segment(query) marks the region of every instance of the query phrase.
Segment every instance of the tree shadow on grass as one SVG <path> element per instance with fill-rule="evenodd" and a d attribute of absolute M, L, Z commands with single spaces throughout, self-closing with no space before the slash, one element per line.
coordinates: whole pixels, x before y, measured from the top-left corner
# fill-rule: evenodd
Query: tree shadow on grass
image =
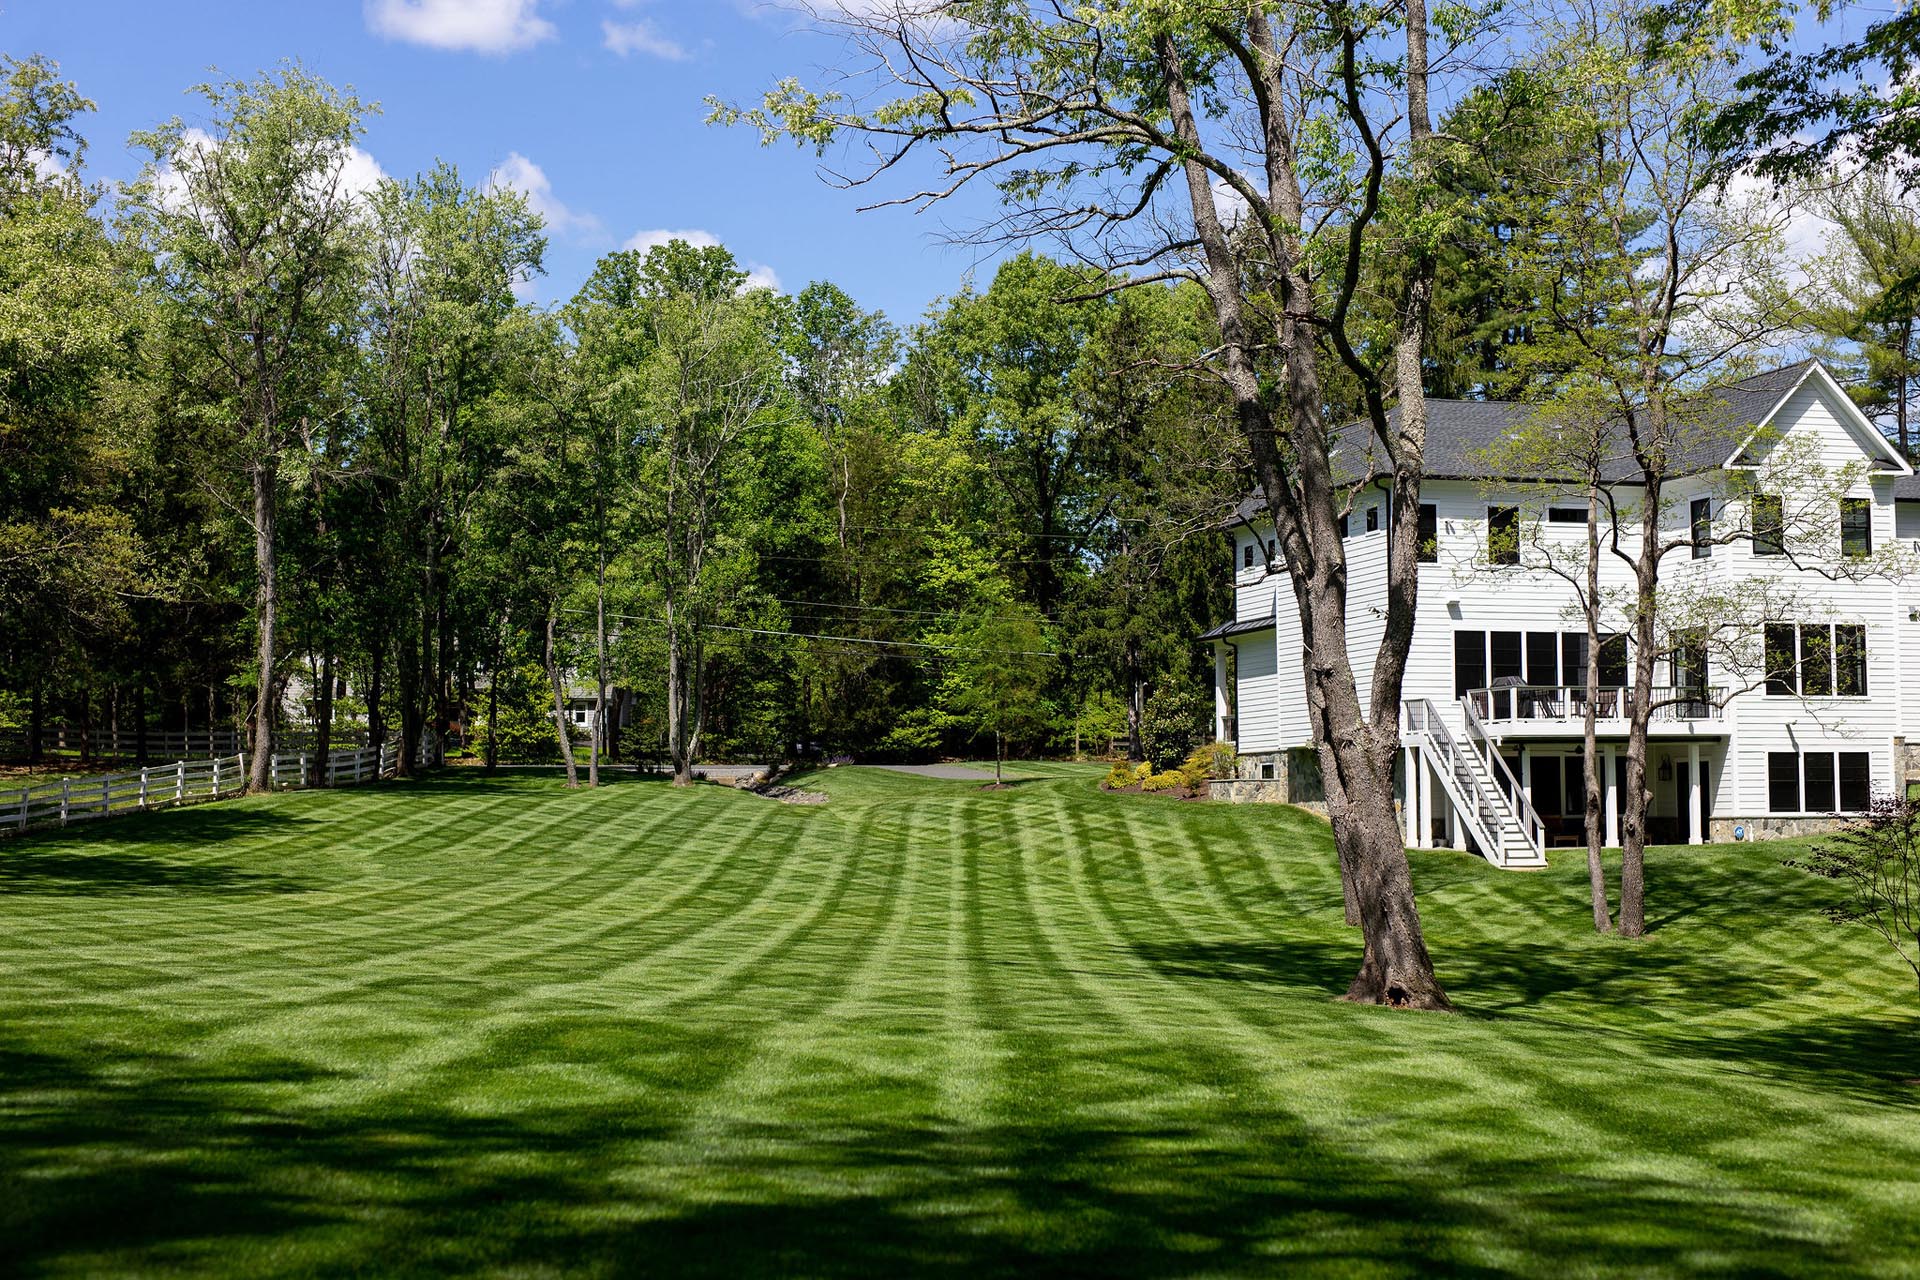
<path fill-rule="evenodd" d="M 165 856 L 175 850 L 187 855 L 224 843 L 280 836 L 310 821 L 259 807 L 223 808 L 209 805 L 98 821 L 85 826 L 34 833 L 0 843 L 0 894 L 101 895 L 135 893 L 263 894 L 300 892 L 311 886 L 285 874 L 254 871 L 186 856 L 176 859 Z"/>
<path fill-rule="evenodd" d="M 1708 1271 L 1756 1276 L 1859 1269 L 1892 1245 L 1821 1236 L 1735 1188 L 1656 1177 L 1573 1174 L 1590 1166 L 1435 1138 L 1420 1163 L 1372 1157 L 1355 1141 L 1332 1140 L 1269 1100 L 1196 1110 L 1178 1123 L 1034 1108 L 1025 1119 L 963 1125 L 910 1114 L 883 1121 L 838 1112 L 813 1124 L 755 1122 L 698 1104 L 704 1093 L 614 1105 L 534 1108 L 489 1113 L 408 1100 L 302 1110 L 284 1101 L 315 1074 L 295 1061 L 210 1069 L 189 1060 L 14 1052 L 0 1058 L 0 1220 L 12 1266 L 24 1273 L 56 1270 L 233 1273 L 259 1267 L 306 1273 L 590 1272 L 617 1276 L 1096 1275 L 1148 1277 L 1275 1272 L 1498 1275 L 1560 1271 Z"/>
<path fill-rule="evenodd" d="M 1920 1120 L 1920 1016 L 1901 1015 L 1884 1018 L 1836 1017 L 1709 1034 L 1660 1034 L 1656 1038 L 1663 1051 L 1722 1062 L 1734 1069 L 1825 1093 L 1842 1092 L 1862 1102 L 1911 1108 Z"/>
<path fill-rule="evenodd" d="M 1437 961 L 1438 976 L 1463 1014 L 1493 1016 L 1535 1007 L 1569 996 L 1594 998 L 1613 1004 L 1636 993 L 1712 991 L 1715 1009 L 1730 1003 L 1760 1003 L 1782 995 L 1769 969 L 1733 974 L 1713 956 L 1600 946 L 1571 949 L 1552 944 L 1481 940 L 1450 945 Z M 1350 946 L 1304 939 L 1232 940 L 1132 945 L 1131 950 L 1159 971 L 1171 976 L 1252 983 L 1336 995 L 1344 993 L 1362 957 L 1357 932 Z"/>

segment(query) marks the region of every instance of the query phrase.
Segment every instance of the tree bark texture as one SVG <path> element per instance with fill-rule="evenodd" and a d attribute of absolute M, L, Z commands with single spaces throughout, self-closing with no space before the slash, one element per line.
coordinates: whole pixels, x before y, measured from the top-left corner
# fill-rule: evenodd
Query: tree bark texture
<path fill-rule="evenodd" d="M 565 767 L 568 788 L 577 788 L 579 783 L 577 770 L 566 713 L 564 689 L 556 652 L 557 609 L 550 605 L 545 624 L 545 663 L 554 701 L 554 721 L 558 743 Z"/>
<path fill-rule="evenodd" d="M 275 670 L 277 663 L 277 462 L 270 457 L 261 460 L 252 468 L 257 586 L 256 598 L 257 634 L 255 736 L 249 781 L 251 791 L 267 791 L 271 784 L 271 761 L 274 745 L 272 701 L 276 687 Z"/>

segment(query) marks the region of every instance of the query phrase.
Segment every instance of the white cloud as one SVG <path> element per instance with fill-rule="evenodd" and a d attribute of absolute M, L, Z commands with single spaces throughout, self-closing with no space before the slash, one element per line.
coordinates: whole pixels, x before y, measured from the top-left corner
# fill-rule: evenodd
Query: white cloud
<path fill-rule="evenodd" d="M 541 0 L 365 0 L 365 17 L 370 30 L 385 37 L 442 49 L 505 53 L 524 48 L 554 37 L 557 29 L 537 12 Z"/>
<path fill-rule="evenodd" d="M 623 57 L 638 53 L 672 61 L 684 60 L 688 55 L 684 47 L 661 33 L 652 22 L 642 19 L 625 22 L 617 22 L 609 19 L 602 22 L 603 40 L 604 47 Z"/>
<path fill-rule="evenodd" d="M 155 174 L 155 200 L 159 207 L 177 212 L 183 208 L 187 195 L 186 183 L 178 171 L 177 158 L 182 155 L 200 156 L 219 147 L 219 141 L 202 129 L 190 127 L 183 131 L 175 155 Z M 365 198 L 388 174 L 371 154 L 359 147 L 350 145 L 338 169 L 340 187 L 356 198 Z"/>
<path fill-rule="evenodd" d="M 678 230 L 662 229 L 650 229 L 636 232 L 622 245 L 623 249 L 644 253 L 679 239 L 693 247 L 710 247 L 722 245 L 720 239 L 708 231 L 697 229 Z M 767 265 L 743 259 L 736 259 L 740 268 L 748 273 L 743 289 L 765 288 L 778 293 L 783 287 L 776 272 Z"/>
<path fill-rule="evenodd" d="M 591 213 L 575 211 L 554 196 L 550 180 L 539 165 L 515 150 L 491 170 L 486 184 L 489 190 L 512 189 L 522 194 L 533 211 L 542 217 L 548 229 L 557 234 L 590 238 L 604 233 L 603 223 Z"/>

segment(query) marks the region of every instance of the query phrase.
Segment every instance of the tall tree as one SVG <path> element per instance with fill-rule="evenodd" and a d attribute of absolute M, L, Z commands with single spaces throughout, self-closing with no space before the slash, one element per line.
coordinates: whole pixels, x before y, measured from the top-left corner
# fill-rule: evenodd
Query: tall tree
<path fill-rule="evenodd" d="M 1554 371 L 1554 404 L 1576 421 L 1608 425 L 1620 465 L 1633 478 L 1632 505 L 1616 518 L 1637 526 L 1624 540 L 1616 523 L 1607 547 L 1628 563 L 1635 584 L 1627 613 L 1633 647 L 1618 932 L 1634 938 L 1644 932 L 1648 725 L 1659 701 L 1654 670 L 1662 655 L 1662 564 L 1691 544 L 1673 530 L 1668 485 L 1709 457 L 1724 459 L 1739 440 L 1714 453 L 1713 443 L 1737 429 L 1718 409 L 1712 383 L 1725 380 L 1783 330 L 1787 308 L 1776 268 L 1785 216 L 1762 199 L 1735 199 L 1721 185 L 1706 127 L 1713 107 L 1731 88 L 1725 59 L 1708 42 L 1662 43 L 1645 0 L 1591 0 L 1545 25 L 1539 73 L 1553 83 L 1559 156 L 1531 177 L 1544 196 L 1528 226 L 1520 263 L 1554 336 L 1537 342 L 1529 359 Z"/>
<path fill-rule="evenodd" d="M 772 422 L 780 404 L 779 359 L 773 340 L 772 300 L 767 290 L 743 290 L 747 275 L 720 246 L 697 248 L 677 240 L 651 250 L 640 267 L 647 325 L 645 360 L 635 372 L 638 391 L 637 467 L 634 518 L 640 556 L 657 588 L 666 653 L 667 746 L 676 785 L 690 784 L 708 709 L 705 684 L 709 629 L 722 624 L 727 605 L 740 602 L 742 579 L 752 557 L 751 541 L 741 534 L 750 516 L 751 434 Z"/>
<path fill-rule="evenodd" d="M 1920 241 L 1920 204 L 1888 174 L 1864 172 L 1819 192 L 1816 207 L 1834 227 L 1824 256 L 1812 267 L 1813 287 L 1806 292 L 1806 323 L 1816 331 L 1855 346 L 1859 377 L 1849 390 L 1864 411 L 1883 420 L 1891 416 L 1894 436 L 1904 457 L 1918 457 L 1910 419 L 1916 379 L 1920 374 Z"/>
<path fill-rule="evenodd" d="M 944 174 L 902 202 L 936 203 L 978 181 L 998 187 L 1006 213 L 989 233 L 1027 241 L 1054 238 L 1107 269 L 1138 269 L 1131 283 L 1189 277 L 1207 289 L 1221 339 L 1203 363 L 1229 394 L 1284 554 L 1304 634 L 1303 674 L 1351 914 L 1363 928 L 1365 953 L 1348 998 L 1423 1008 L 1448 1007 L 1425 946 L 1392 794 L 1402 687 L 1417 585 L 1415 548 L 1426 417 L 1421 379 L 1443 197 L 1431 179 L 1446 155 L 1432 136 L 1430 27 L 1424 0 L 1381 8 L 1217 0 L 1156 4 L 903 0 L 838 21 L 859 59 L 857 101 L 785 81 L 750 111 L 716 104 L 715 116 L 821 148 L 854 136 L 878 148 L 865 180 L 896 174 L 921 153 L 937 153 Z M 1360 699 L 1345 624 L 1346 566 L 1328 447 L 1328 368 L 1349 375 L 1391 474 L 1393 555 L 1387 619 L 1366 704 Z M 1366 263 L 1388 240 L 1409 264 L 1394 282 L 1386 356 L 1369 359 L 1350 323 Z M 1393 173 L 1405 178 L 1390 203 L 1382 195 Z M 1440 85 L 1442 97 L 1464 91 L 1465 83 Z"/>
<path fill-rule="evenodd" d="M 143 573 L 139 532 L 119 498 L 124 464 L 112 398 L 115 379 L 127 366 L 138 324 L 130 270 L 93 214 L 97 193 L 81 175 L 85 146 L 76 121 L 93 107 L 47 58 L 0 58 L 0 609 L 11 621 L 0 641 L 0 681 L 25 694 L 34 746 L 63 667 L 129 622 L 125 597 Z"/>
<path fill-rule="evenodd" d="M 367 109 L 356 97 L 291 64 L 249 82 L 233 81 L 197 86 L 208 107 L 204 130 L 176 119 L 132 138 L 151 157 L 122 202 L 127 233 L 151 256 L 153 279 L 183 340 L 197 346 L 215 428 L 231 433 L 234 456 L 249 478 L 256 575 L 255 738 L 249 785 L 258 790 L 269 786 L 279 646 L 278 521 L 283 467 L 303 440 L 303 426 L 326 420 L 332 410 L 325 402 L 350 331 L 361 269 L 360 206 L 347 180 L 350 155 Z"/>

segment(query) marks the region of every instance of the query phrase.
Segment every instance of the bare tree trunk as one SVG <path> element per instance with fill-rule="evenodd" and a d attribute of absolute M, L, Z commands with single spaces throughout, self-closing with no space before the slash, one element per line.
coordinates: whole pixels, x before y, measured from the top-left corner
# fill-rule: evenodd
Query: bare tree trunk
<path fill-rule="evenodd" d="M 603 542 L 597 549 L 596 580 L 596 687 L 594 721 L 591 737 L 592 751 L 589 762 L 589 786 L 598 787 L 600 754 L 605 740 L 606 710 L 606 629 L 605 584 L 606 556 Z"/>
<path fill-rule="evenodd" d="M 1588 546 L 1584 608 L 1587 643 L 1586 694 L 1583 722 L 1585 813 L 1585 831 L 1592 911 L 1595 929 L 1603 934 L 1613 931 L 1604 870 L 1604 797 L 1597 744 L 1597 696 L 1599 688 L 1600 634 L 1598 491 L 1590 488 L 1587 527 Z"/>
<path fill-rule="evenodd" d="M 418 648 L 419 636 L 402 636 L 397 653 L 399 686 L 401 702 L 401 738 L 398 771 L 400 777 L 415 777 L 418 772 L 417 750 L 424 731 L 424 715 L 421 691 L 421 656 Z"/>
<path fill-rule="evenodd" d="M 554 699 L 554 720 L 558 742 L 566 770 L 568 788 L 578 788 L 579 780 L 566 715 L 564 690 L 556 654 L 556 607 L 550 603 L 545 625 L 545 664 Z"/>
<path fill-rule="evenodd" d="M 689 655 L 671 619 L 668 630 L 668 744 L 674 785 L 684 786 L 693 783 L 693 762 L 690 748 L 691 682 Z"/>
<path fill-rule="evenodd" d="M 144 767 L 148 762 L 147 693 L 147 678 L 143 675 L 136 678 L 135 687 L 135 748 L 136 762 Z"/>
<path fill-rule="evenodd" d="M 386 728 L 382 706 L 385 642 L 377 639 L 372 647 L 367 698 L 368 729 L 366 746 L 378 747 L 384 744 Z"/>
<path fill-rule="evenodd" d="M 504 611 L 496 632 L 490 668 L 488 698 L 488 730 L 484 764 L 485 772 L 491 775 L 496 771 L 498 762 L 498 691 L 506 632 L 509 624 L 510 611 Z"/>
<path fill-rule="evenodd" d="M 1623 816 L 1623 840 L 1618 933 L 1635 939 L 1645 932 L 1645 855 L 1649 795 L 1646 788 L 1648 734 L 1654 696 L 1654 669 L 1657 650 L 1654 613 L 1655 592 L 1657 516 L 1646 515 L 1643 535 L 1646 539 L 1636 565 L 1636 594 L 1634 682 L 1630 708 L 1625 806 Z M 1651 493 L 1642 497 L 1651 508 L 1657 501 Z"/>
<path fill-rule="evenodd" d="M 334 706 L 335 656 L 329 643 L 320 658 L 318 705 L 316 711 L 315 744 L 313 759 L 313 776 L 309 785 L 321 787 L 327 786 L 327 761 L 331 749 Z"/>
<path fill-rule="evenodd" d="M 274 693 L 277 652 L 277 558 L 276 535 L 277 505 L 277 464 L 270 456 L 255 465 L 252 472 L 256 545 L 258 637 L 256 670 L 257 688 L 255 741 L 249 781 L 251 791 L 266 791 L 270 786 L 274 736 L 271 704 Z"/>

